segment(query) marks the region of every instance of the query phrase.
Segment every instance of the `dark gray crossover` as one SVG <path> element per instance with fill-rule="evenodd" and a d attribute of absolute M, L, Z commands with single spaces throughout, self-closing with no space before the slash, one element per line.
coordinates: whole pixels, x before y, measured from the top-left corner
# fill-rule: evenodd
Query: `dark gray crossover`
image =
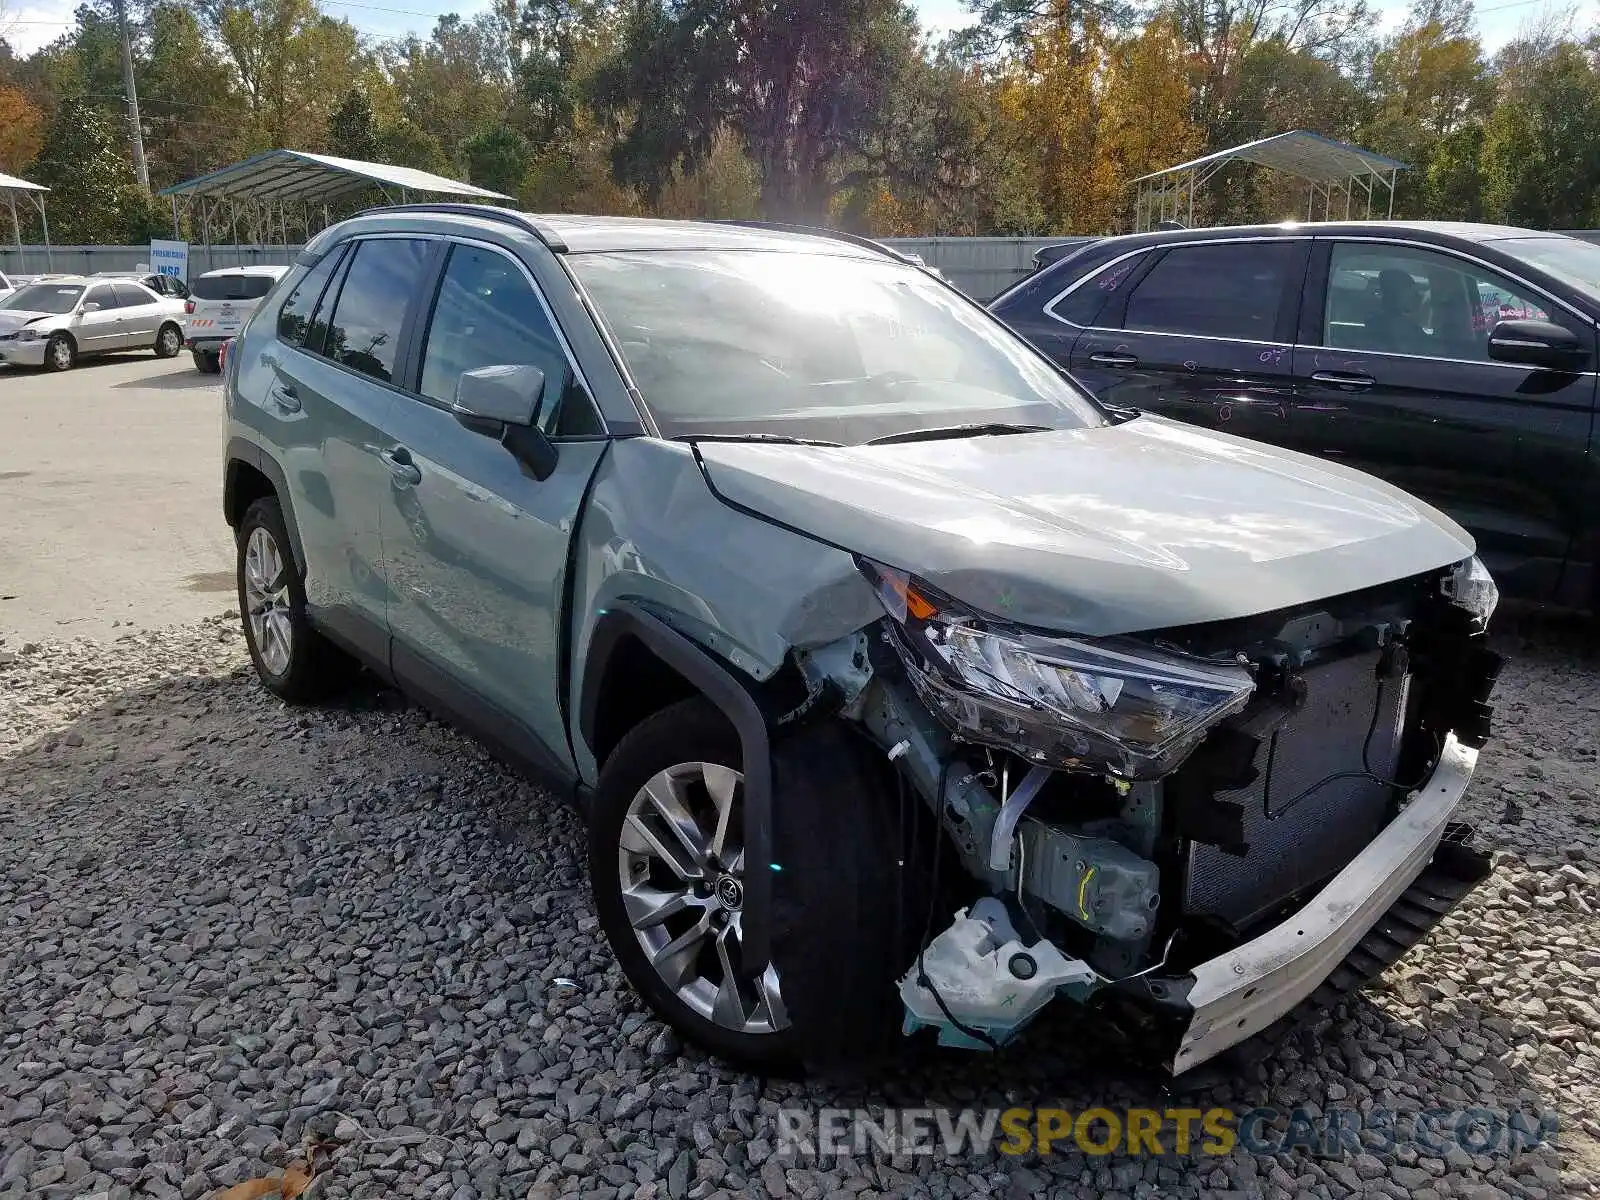
<path fill-rule="evenodd" d="M 240 608 L 260 680 L 285 700 L 311 700 L 362 663 L 577 801 L 588 815 L 595 910 L 630 982 L 656 1011 L 710 1050 L 759 1067 L 860 1056 L 928 1026 L 943 1043 L 992 1048 L 1012 1038 L 1050 1001 L 1097 1004 L 1138 1022 L 1142 1044 L 1179 1072 L 1394 961 L 1483 873 L 1453 816 L 1486 735 L 1496 660 L 1483 643 L 1497 591 L 1459 525 L 1387 483 L 1314 458 L 1099 404 L 990 314 L 917 266 L 866 242 L 737 225 L 551 216 L 440 204 L 375 210 L 319 234 L 249 320 L 227 360 L 226 516 L 237 535 Z"/>
<path fill-rule="evenodd" d="M 991 309 L 1101 399 L 1322 456 L 1374 473 L 1440 508 L 1473 534 L 1482 557 L 1507 595 L 1600 611 L 1600 472 L 1596 468 L 1594 418 L 1600 390 L 1600 245 L 1557 234 L 1490 225 L 1410 222 L 1357 222 L 1159 231 L 1086 242 L 991 302 Z"/>

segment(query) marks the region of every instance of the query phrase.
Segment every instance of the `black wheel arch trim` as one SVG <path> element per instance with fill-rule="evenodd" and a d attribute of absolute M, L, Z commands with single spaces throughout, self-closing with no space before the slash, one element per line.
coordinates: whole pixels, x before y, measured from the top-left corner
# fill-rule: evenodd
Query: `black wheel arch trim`
<path fill-rule="evenodd" d="M 755 696 L 738 677 L 702 647 L 638 605 L 627 601 L 616 601 L 598 616 L 590 638 L 579 703 L 579 730 L 587 745 L 592 746 L 607 664 L 623 637 L 634 637 L 692 684 L 729 719 L 740 739 L 744 780 L 743 831 L 746 863 L 742 925 L 744 969 L 752 976 L 760 974 L 770 962 L 772 890 L 772 769 L 768 726 Z"/>
<path fill-rule="evenodd" d="M 283 515 L 296 571 L 303 576 L 307 567 L 286 476 L 280 464 L 260 446 L 244 437 L 232 435 L 227 443 L 223 498 L 224 518 L 234 511 L 234 498 L 237 485 L 237 468 L 241 464 L 251 467 L 264 475 L 273 486 Z"/>

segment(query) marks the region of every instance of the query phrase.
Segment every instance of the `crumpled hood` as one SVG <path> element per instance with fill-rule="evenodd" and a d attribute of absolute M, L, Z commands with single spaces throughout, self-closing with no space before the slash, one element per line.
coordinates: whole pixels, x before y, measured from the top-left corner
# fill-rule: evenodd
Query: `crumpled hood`
<path fill-rule="evenodd" d="M 0 309 L 0 333 L 9 333 L 28 325 L 35 325 L 41 329 L 50 326 L 54 322 L 65 322 L 70 314 L 49 314 L 26 310 Z"/>
<path fill-rule="evenodd" d="M 1472 537 L 1434 508 L 1368 475 L 1308 456 L 1150 416 L 1122 424 L 1082 430 L 843 448 L 704 442 L 697 444 L 710 484 L 724 501 L 856 553 L 911 572 L 976 609 L 1028 625 L 1095 636 L 1150 630 L 1257 614 L 1349 592 L 1452 564 L 1474 553 Z"/>

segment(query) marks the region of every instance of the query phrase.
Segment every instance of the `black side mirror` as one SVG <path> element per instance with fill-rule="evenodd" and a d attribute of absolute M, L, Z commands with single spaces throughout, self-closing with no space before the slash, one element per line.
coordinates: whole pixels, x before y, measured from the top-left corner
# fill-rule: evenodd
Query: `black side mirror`
<path fill-rule="evenodd" d="M 1590 349 L 1583 339 L 1566 328 L 1548 321 L 1527 319 L 1497 322 L 1489 334 L 1488 353 L 1491 360 L 1561 371 L 1580 371 L 1591 358 Z"/>

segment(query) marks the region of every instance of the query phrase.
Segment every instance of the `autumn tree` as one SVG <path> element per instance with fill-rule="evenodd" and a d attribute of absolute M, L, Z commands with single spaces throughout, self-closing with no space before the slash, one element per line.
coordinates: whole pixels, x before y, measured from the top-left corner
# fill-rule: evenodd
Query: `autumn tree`
<path fill-rule="evenodd" d="M 19 176 L 33 161 L 39 152 L 43 143 L 44 116 L 19 88 L 0 84 L 0 172 Z"/>

